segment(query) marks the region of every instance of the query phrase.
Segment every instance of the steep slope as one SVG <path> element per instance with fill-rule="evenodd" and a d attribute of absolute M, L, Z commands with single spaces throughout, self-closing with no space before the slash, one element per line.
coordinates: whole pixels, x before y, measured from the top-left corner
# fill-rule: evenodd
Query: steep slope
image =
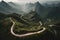
<path fill-rule="evenodd" d="M 21 9 L 20 4 L 18 7 L 18 5 L 11 2 L 8 2 L 8 3 L 4 1 L 1 1 L 0 4 L 0 12 L 3 13 L 7 14 L 14 13 L 23 14 L 25 12 L 21 11 Z"/>
<path fill-rule="evenodd" d="M 59 12 L 60 8 L 58 5 L 57 7 L 55 7 L 51 10 L 47 16 L 47 18 L 54 19 L 55 21 L 59 21 L 60 19 L 60 10 Z"/>
<path fill-rule="evenodd" d="M 7 3 L 5 1 L 1 1 L 0 4 L 0 12 L 5 13 L 11 13 L 12 11 L 10 10 L 13 10 L 11 6 Z"/>
<path fill-rule="evenodd" d="M 36 2 L 35 5 L 35 11 L 39 14 L 41 18 L 44 18 L 45 14 L 44 11 L 45 13 L 45 9 L 43 5 L 38 2 Z"/>
<path fill-rule="evenodd" d="M 0 13 L 0 20 L 1 20 L 7 17 L 8 16 L 3 13 Z"/>
<path fill-rule="evenodd" d="M 13 11 L 15 12 L 13 13 L 24 14 L 24 12 L 22 10 L 23 5 L 21 4 L 10 2 L 7 3 L 14 9 Z"/>

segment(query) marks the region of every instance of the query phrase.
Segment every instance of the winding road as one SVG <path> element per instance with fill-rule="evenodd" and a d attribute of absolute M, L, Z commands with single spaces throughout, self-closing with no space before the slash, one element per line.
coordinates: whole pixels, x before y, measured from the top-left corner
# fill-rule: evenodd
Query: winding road
<path fill-rule="evenodd" d="M 13 28 L 14 30 L 15 22 L 11 19 L 13 18 L 9 18 L 13 24 L 11 27 L 10 31 L 12 35 L 13 35 L 17 37 L 23 37 L 31 35 L 38 34 L 43 32 L 47 29 L 43 27 L 43 30 L 42 30 L 35 32 L 28 33 L 24 34 L 18 34 L 14 33 Z"/>

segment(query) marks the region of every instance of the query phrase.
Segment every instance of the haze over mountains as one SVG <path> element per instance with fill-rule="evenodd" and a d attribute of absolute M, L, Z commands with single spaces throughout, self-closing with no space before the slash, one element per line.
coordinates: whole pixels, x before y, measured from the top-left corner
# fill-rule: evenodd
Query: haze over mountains
<path fill-rule="evenodd" d="M 16 5 L 14 5 L 14 3 L 11 2 L 11 3 L 6 3 L 5 1 L 2 1 L 0 2 L 0 11 L 2 13 L 10 14 L 10 13 L 23 13 L 20 11 L 21 9 L 20 10 L 16 9 L 17 8 Z M 12 5 L 9 4 L 12 4 Z M 12 6 L 13 5 L 13 6 Z M 15 7 L 14 6 L 15 6 Z M 16 8 L 15 7 L 16 7 Z"/>
<path fill-rule="evenodd" d="M 56 7 L 60 7 L 60 3 L 58 2 L 51 2 L 47 3 L 49 2 L 45 3 L 42 4 L 38 2 L 34 3 L 31 3 L 21 4 L 10 2 L 6 3 L 8 2 L 2 1 L 0 3 L 0 13 L 10 14 L 15 13 L 20 14 L 24 14 L 28 13 L 32 11 L 36 11 L 37 13 L 38 15 L 39 13 L 40 18 L 45 18 L 49 15 L 53 15 L 49 12 L 53 11 L 51 10 L 55 11 L 53 9 L 57 8 Z M 58 10 L 59 9 L 57 9 L 57 10 Z M 58 13 L 59 13 L 59 12 L 58 11 Z M 56 16 L 57 16 L 57 15 L 56 14 Z"/>
<path fill-rule="evenodd" d="M 58 33 L 58 37 L 57 38 L 60 38 L 60 32 L 59 31 L 60 31 L 60 2 L 47 2 L 47 3 L 43 3 L 42 4 L 40 2 L 35 2 L 35 3 L 18 4 L 18 3 L 9 2 L 7 3 L 7 2 L 3 1 L 0 2 L 0 33 L 1 33 L 1 36 L 0 37 L 1 37 L 1 39 L 4 39 L 4 40 L 22 40 L 20 38 L 15 37 L 10 33 L 10 29 L 13 23 L 11 22 L 10 17 L 13 21 L 16 22 L 15 26 L 16 26 L 16 28 L 17 29 L 16 32 L 18 32 L 19 33 L 20 32 L 19 30 L 20 30 L 20 27 L 23 28 L 23 30 L 26 28 L 27 28 L 28 30 L 30 30 L 30 26 L 33 30 L 32 31 L 35 29 L 41 24 L 39 23 L 41 21 L 42 22 L 42 27 L 43 27 L 47 25 L 47 27 L 49 27 L 50 28 L 50 26 L 49 26 L 50 24 L 51 23 L 53 25 L 53 23 L 52 22 L 54 22 L 55 24 L 57 24 L 56 28 L 55 26 L 51 27 L 52 28 L 52 32 L 53 32 L 53 30 L 57 30 Z M 54 40 L 55 36 L 53 33 L 52 34 L 53 36 L 51 36 L 50 32 L 47 32 L 47 34 L 44 33 L 41 33 L 45 35 L 42 36 L 43 38 L 41 38 L 45 40 L 47 37 L 49 40 Z M 34 38 L 32 37 L 30 39 L 33 38 L 32 40 L 36 39 L 35 40 L 38 40 L 39 39 L 40 40 L 41 35 L 38 35 L 38 36 L 36 35 L 37 37 Z M 54 20 L 51 22 L 52 19 Z M 46 25 L 44 25 L 44 22 Z M 51 29 L 49 29 L 49 31 L 50 31 Z M 26 40 L 23 38 L 23 40 Z M 40 27 L 38 28 L 39 29 Z M 46 22 L 46 21 L 48 21 Z M 59 24 L 59 26 L 58 25 Z M 2 31 L 2 30 L 4 30 Z M 48 19 L 48 20 L 47 20 Z M 50 23 L 49 22 L 50 22 Z M 57 22 L 57 23 L 56 22 Z M 35 28 L 36 27 L 36 28 Z M 14 30 L 15 31 L 15 30 Z M 48 31 L 48 30 L 47 30 Z M 23 32 L 23 31 L 22 31 Z M 46 35 L 47 35 L 47 36 Z M 54 37 L 53 36 L 54 36 Z M 52 39 L 51 39 L 52 38 Z M 28 39 L 29 40 L 29 39 Z M 56 40 L 56 39 L 55 40 Z"/>

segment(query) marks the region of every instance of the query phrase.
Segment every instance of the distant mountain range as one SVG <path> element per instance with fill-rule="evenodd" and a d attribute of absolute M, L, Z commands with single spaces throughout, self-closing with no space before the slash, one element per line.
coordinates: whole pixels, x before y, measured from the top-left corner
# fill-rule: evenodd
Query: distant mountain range
<path fill-rule="evenodd" d="M 22 11 L 17 9 L 16 7 L 15 9 L 16 6 L 17 5 L 11 2 L 8 3 L 4 1 L 1 1 L 0 4 L 0 13 L 10 14 L 11 13 L 22 13 L 20 14 L 24 13 Z M 13 6 L 12 7 L 12 5 L 13 5 Z M 14 8 L 14 6 L 15 6 L 15 7 Z"/>
<path fill-rule="evenodd" d="M 5 13 L 10 13 L 10 12 L 12 9 L 12 7 L 7 3 L 3 1 L 1 2 L 0 3 L 0 12 Z"/>
<path fill-rule="evenodd" d="M 17 4 L 17 3 L 9 2 L 8 3 L 4 1 L 2 1 L 0 2 L 0 13 L 11 14 L 11 13 L 25 14 L 25 13 L 29 13 L 29 12 L 34 11 L 38 14 L 41 19 L 49 18 L 55 15 L 58 16 L 58 14 L 57 13 L 60 13 L 60 11 L 59 10 L 60 10 L 60 3 L 59 2 L 56 2 L 54 3 L 54 2 L 44 3 L 44 4 L 41 4 L 42 3 L 36 2 L 37 3 Z M 55 13 L 53 13 L 55 11 Z M 52 16 L 50 16 L 51 14 Z M 58 7 L 56 8 L 56 7 Z M 59 9 L 58 8 L 59 8 Z M 57 10 L 58 10 L 58 11 Z M 59 15 L 60 15 L 60 14 Z"/>

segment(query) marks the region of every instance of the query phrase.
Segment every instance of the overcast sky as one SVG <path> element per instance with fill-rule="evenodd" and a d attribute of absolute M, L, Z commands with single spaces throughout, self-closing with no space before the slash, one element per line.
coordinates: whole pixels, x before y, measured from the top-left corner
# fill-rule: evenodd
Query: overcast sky
<path fill-rule="evenodd" d="M 10 1 L 15 2 L 26 3 L 32 2 L 33 3 L 37 1 L 43 2 L 50 1 L 60 1 L 58 0 L 5 0 L 3 1 L 10 2 Z M 0 0 L 0 1 L 1 1 L 2 0 Z"/>

